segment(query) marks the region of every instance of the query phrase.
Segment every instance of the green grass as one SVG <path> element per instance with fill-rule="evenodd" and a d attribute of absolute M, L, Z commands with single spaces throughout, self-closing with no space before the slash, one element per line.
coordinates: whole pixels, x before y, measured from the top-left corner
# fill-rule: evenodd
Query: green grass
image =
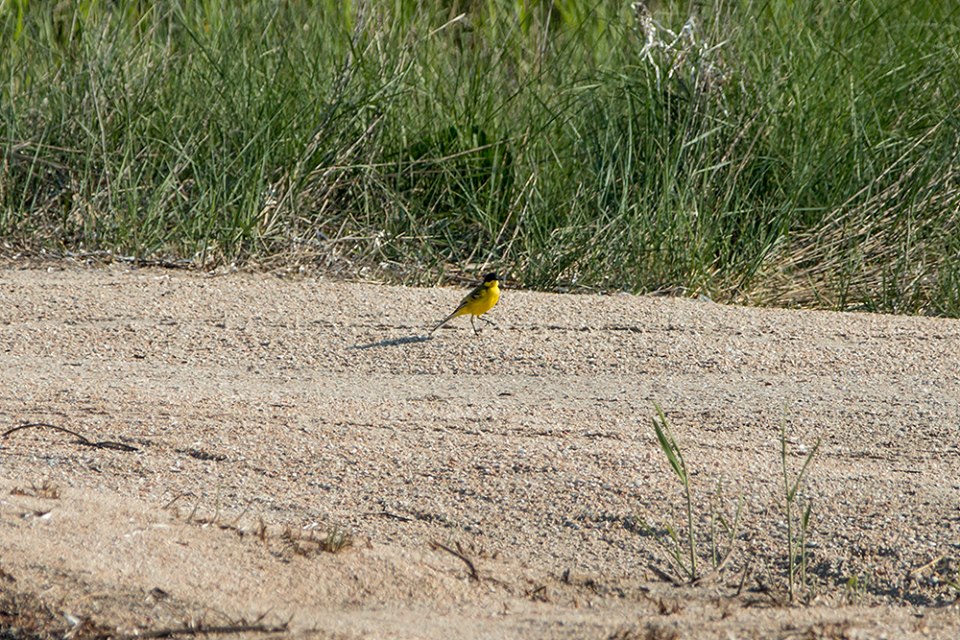
<path fill-rule="evenodd" d="M 664 551 L 669 563 L 669 571 L 650 566 L 658 573 L 676 584 L 693 584 L 706 578 L 720 574 L 735 551 L 743 503 L 742 495 L 738 497 L 736 506 L 732 516 L 725 513 L 722 483 L 718 482 L 714 501 L 712 498 L 708 515 L 709 527 L 700 527 L 694 517 L 694 500 L 690 482 L 690 473 L 667 417 L 659 404 L 654 403 L 655 415 L 651 422 L 659 445 L 672 471 L 682 486 L 685 505 L 685 522 L 682 527 L 667 523 L 654 526 L 641 520 L 641 529 L 644 534 L 652 537 Z M 709 572 L 701 570 L 704 563 L 699 550 L 699 542 L 709 541 Z M 680 533 L 685 529 L 686 536 Z"/>
<path fill-rule="evenodd" d="M 230 2 L 5 0 L 0 5 L 0 237 L 4 252 L 99 252 L 144 258 L 186 259 L 200 266 L 296 262 L 350 274 L 368 268 L 383 277 L 414 283 L 434 282 L 454 271 L 476 275 L 489 265 L 508 273 L 512 284 L 529 287 L 681 291 L 726 301 L 960 316 L 960 8 L 955 2 L 878 0 L 827 3 L 811 0 L 675 2 L 644 16 L 622 2 L 487 0 Z"/>
<path fill-rule="evenodd" d="M 684 544 L 680 542 L 679 536 L 672 527 L 668 527 L 668 533 L 672 540 L 674 552 L 671 558 L 691 582 L 699 576 L 697 568 L 697 539 L 693 519 L 693 501 L 689 481 L 689 475 L 685 461 L 664 413 L 660 405 L 655 405 L 657 415 L 653 420 L 653 425 L 658 442 L 674 473 L 682 485 L 685 501 L 687 539 L 685 543 L 688 562 L 683 559 Z"/>
<path fill-rule="evenodd" d="M 806 590 L 808 585 L 807 576 L 808 551 L 807 544 L 813 505 L 813 498 L 800 495 L 809 466 L 819 450 L 821 442 L 819 438 L 803 459 L 802 467 L 792 476 L 789 468 L 786 424 L 784 420 L 781 424 L 780 439 L 780 454 L 783 479 L 783 506 L 786 523 L 787 569 L 788 598 L 793 603 L 798 591 Z"/>

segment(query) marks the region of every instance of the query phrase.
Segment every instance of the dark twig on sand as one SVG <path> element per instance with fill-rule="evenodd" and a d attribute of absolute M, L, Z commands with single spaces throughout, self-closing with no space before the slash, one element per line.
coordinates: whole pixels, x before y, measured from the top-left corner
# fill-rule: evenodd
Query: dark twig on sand
<path fill-rule="evenodd" d="M 404 522 L 412 522 L 415 520 L 412 518 L 384 510 L 377 512 L 369 512 L 364 515 L 380 516 L 384 517 L 398 520 Z"/>
<path fill-rule="evenodd" d="M 470 576 L 475 581 L 480 581 L 480 577 L 476 568 L 472 561 L 460 551 L 438 542 L 431 542 L 430 544 L 431 548 L 442 550 L 458 558 L 466 564 L 469 570 Z"/>
<path fill-rule="evenodd" d="M 15 432 L 29 428 L 47 428 L 62 432 L 73 436 L 77 438 L 77 443 L 81 445 L 97 448 L 129 452 L 139 451 L 138 447 L 114 441 L 99 441 L 95 442 L 76 432 L 53 424 L 37 422 L 38 423 L 27 423 L 9 429 L 2 434 L 2 438 L 6 438 Z"/>

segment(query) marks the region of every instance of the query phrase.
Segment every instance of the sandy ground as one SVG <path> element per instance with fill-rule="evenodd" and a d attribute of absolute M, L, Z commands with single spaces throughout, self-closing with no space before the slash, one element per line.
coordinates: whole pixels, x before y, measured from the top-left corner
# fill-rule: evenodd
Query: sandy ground
<path fill-rule="evenodd" d="M 462 289 L 417 289 L 249 274 L 215 275 L 120 267 L 19 269 L 16 264 L 0 271 L 0 430 L 40 422 L 70 430 L 86 439 L 45 426 L 21 429 L 0 440 L 0 592 L 30 600 L 29 610 L 77 636 L 246 623 L 289 626 L 269 637 L 350 638 L 960 638 L 960 322 L 954 320 L 737 308 L 702 301 L 628 296 L 570 296 L 506 290 L 489 326 L 476 338 L 462 317 L 427 340 L 418 338 L 462 297 Z M 710 570 L 711 513 L 718 539 L 742 498 L 740 524 L 723 570 L 693 586 L 672 584 L 667 527 L 684 529 L 684 497 L 651 428 L 655 401 L 665 409 L 690 471 L 702 573 Z M 809 586 L 787 603 L 786 534 L 780 449 L 780 427 L 785 424 L 791 474 L 820 441 L 798 499 L 812 503 L 806 542 Z M 9 606 L 0 613 L 0 625 L 17 623 Z"/>

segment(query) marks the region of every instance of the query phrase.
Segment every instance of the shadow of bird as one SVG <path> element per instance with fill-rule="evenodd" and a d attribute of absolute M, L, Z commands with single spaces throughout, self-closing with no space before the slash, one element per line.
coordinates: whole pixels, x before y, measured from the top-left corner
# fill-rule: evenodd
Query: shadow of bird
<path fill-rule="evenodd" d="M 384 347 L 397 346 L 428 341 L 434 338 L 431 336 L 410 336 L 392 339 L 387 339 L 372 343 L 364 344 L 351 345 L 350 349 L 360 350 Z"/>

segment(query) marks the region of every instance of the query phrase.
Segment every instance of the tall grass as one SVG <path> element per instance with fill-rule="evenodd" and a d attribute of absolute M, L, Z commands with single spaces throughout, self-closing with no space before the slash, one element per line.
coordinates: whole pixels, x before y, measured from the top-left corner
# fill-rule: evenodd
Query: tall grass
<path fill-rule="evenodd" d="M 830 4 L 813 0 L 674 2 L 652 11 L 624 2 L 486 0 L 231 2 L 224 1 L 1 2 L 0 52 L 0 235 L 8 251 L 101 251 L 143 257 L 186 258 L 200 265 L 296 260 L 350 273 L 366 268 L 408 282 L 428 282 L 454 270 L 472 273 L 493 264 L 523 286 L 683 291 L 738 302 L 960 315 L 960 7 L 945 1 L 859 0 Z"/>

